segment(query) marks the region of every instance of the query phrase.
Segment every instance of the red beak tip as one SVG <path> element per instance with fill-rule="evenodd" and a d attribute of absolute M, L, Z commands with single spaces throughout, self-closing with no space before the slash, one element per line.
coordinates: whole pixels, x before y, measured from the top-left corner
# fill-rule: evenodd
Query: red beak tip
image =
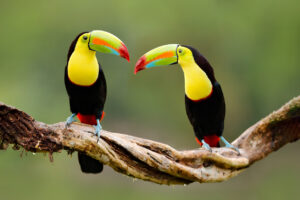
<path fill-rule="evenodd" d="M 135 68 L 134 73 L 136 76 L 137 72 L 141 71 L 139 69 Z"/>
<path fill-rule="evenodd" d="M 121 54 L 120 52 L 120 56 L 125 59 L 129 62 L 130 62 L 130 58 L 128 54 Z"/>
<path fill-rule="evenodd" d="M 144 57 L 143 55 L 137 62 L 135 66 L 135 69 L 134 74 L 135 74 L 140 71 L 145 69 L 146 59 L 145 55 Z"/>
<path fill-rule="evenodd" d="M 136 65 L 134 72 L 134 74 L 138 74 L 136 73 L 138 72 L 145 69 L 145 67 L 141 65 Z"/>
<path fill-rule="evenodd" d="M 130 62 L 130 57 L 126 46 L 122 43 L 122 45 L 119 49 L 120 56 L 124 58 L 129 62 Z"/>

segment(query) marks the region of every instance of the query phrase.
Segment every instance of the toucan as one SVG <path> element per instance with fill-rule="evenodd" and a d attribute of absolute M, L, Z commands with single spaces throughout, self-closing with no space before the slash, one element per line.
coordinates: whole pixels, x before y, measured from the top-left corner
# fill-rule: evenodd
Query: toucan
<path fill-rule="evenodd" d="M 112 34 L 105 31 L 97 30 L 89 32 L 83 32 L 79 34 L 71 44 L 67 57 L 67 64 L 65 68 L 65 74 L 64 79 L 65 85 L 69 98 L 70 109 L 73 114 L 66 120 L 66 128 L 74 121 L 74 117 L 77 116 L 80 122 L 92 125 L 95 125 L 95 133 L 99 141 L 101 127 L 100 122 L 104 115 L 104 111 L 103 111 L 107 93 L 106 80 L 102 69 L 96 57 L 96 51 L 104 53 L 108 53 L 117 55 L 129 60 L 129 54 L 127 48 L 121 40 Z M 82 172 L 87 173 L 100 173 L 103 169 L 103 165 L 96 160 L 82 153 L 78 153 L 79 162 Z"/>
<path fill-rule="evenodd" d="M 222 135 L 224 127 L 225 111 L 225 102 L 222 90 L 220 85 L 217 81 L 214 74 L 214 70 L 204 56 L 199 53 L 195 48 L 186 45 L 172 44 L 168 44 L 153 49 L 142 56 L 136 63 L 134 72 L 135 74 L 140 71 L 151 67 L 176 64 L 179 64 L 183 70 L 185 83 L 185 103 L 186 113 L 195 133 L 196 141 L 202 146 L 211 152 L 211 147 L 220 147 L 219 141 L 221 140 L 225 143 L 226 147 L 232 148 L 239 152 L 239 150 L 228 142 Z"/>

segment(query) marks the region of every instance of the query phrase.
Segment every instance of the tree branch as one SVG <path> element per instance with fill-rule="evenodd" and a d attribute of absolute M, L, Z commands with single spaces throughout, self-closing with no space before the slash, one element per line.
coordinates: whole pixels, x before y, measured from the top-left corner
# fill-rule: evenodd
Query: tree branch
<path fill-rule="evenodd" d="M 232 177 L 237 175 L 255 162 L 265 157 L 270 153 L 277 150 L 289 142 L 294 142 L 300 138 L 300 96 L 298 96 L 276 111 L 272 113 L 249 128 L 232 143 L 240 149 L 242 155 L 237 155 L 236 151 L 226 148 L 214 148 L 212 153 L 202 149 L 183 151 L 178 151 L 168 145 L 153 141 L 122 134 L 105 131 L 101 131 L 101 138 L 97 144 L 97 138 L 93 135 L 94 129 L 92 126 L 78 123 L 73 123 L 70 128 L 65 129 L 64 122 L 51 125 L 36 121 L 29 115 L 13 107 L 0 103 L 0 149 L 6 149 L 9 144 L 13 144 L 15 150 L 22 146 L 26 151 L 37 152 L 49 152 L 52 159 L 52 152 L 58 152 L 63 149 L 70 151 L 68 152 L 79 151 L 84 152 L 88 155 L 111 167 L 116 171 L 137 178 L 161 184 L 187 184 L 195 181 L 200 182 L 217 182 L 224 181 Z"/>

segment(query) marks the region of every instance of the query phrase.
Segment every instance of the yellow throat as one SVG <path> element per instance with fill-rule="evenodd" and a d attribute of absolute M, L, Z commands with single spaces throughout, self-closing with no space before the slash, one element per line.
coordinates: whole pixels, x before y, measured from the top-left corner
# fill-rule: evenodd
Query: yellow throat
<path fill-rule="evenodd" d="M 98 77 L 99 71 L 99 65 L 96 56 L 96 52 L 91 50 L 88 48 L 88 44 L 82 40 L 82 35 L 78 40 L 78 41 L 74 50 L 68 62 L 67 73 L 68 71 L 68 77 L 72 83 L 82 86 L 89 86 L 95 83 Z"/>
<path fill-rule="evenodd" d="M 185 93 L 188 98 L 195 101 L 200 100 L 207 97 L 211 94 L 213 87 L 211 82 L 205 72 L 198 66 L 193 57 L 192 51 L 185 47 L 179 47 L 177 51 L 179 51 L 178 54 L 178 63 L 180 64 L 182 69 L 184 73 L 185 83 Z"/>

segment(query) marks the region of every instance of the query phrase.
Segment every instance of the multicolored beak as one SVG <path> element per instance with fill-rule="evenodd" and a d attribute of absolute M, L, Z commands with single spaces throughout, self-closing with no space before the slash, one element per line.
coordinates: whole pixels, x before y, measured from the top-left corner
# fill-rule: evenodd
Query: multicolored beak
<path fill-rule="evenodd" d="M 158 66 L 162 66 L 166 65 L 175 64 L 178 62 L 177 52 L 178 44 L 167 44 L 169 45 L 164 45 L 151 50 L 142 56 L 137 62 L 135 66 L 134 74 L 144 69 L 153 67 Z"/>
<path fill-rule="evenodd" d="M 108 53 L 117 55 L 122 57 L 129 61 L 130 61 L 129 54 L 127 48 L 121 40 L 112 34 L 111 33 L 104 31 L 96 30 L 90 32 L 89 48 L 92 50 L 97 51 L 103 53 Z"/>

